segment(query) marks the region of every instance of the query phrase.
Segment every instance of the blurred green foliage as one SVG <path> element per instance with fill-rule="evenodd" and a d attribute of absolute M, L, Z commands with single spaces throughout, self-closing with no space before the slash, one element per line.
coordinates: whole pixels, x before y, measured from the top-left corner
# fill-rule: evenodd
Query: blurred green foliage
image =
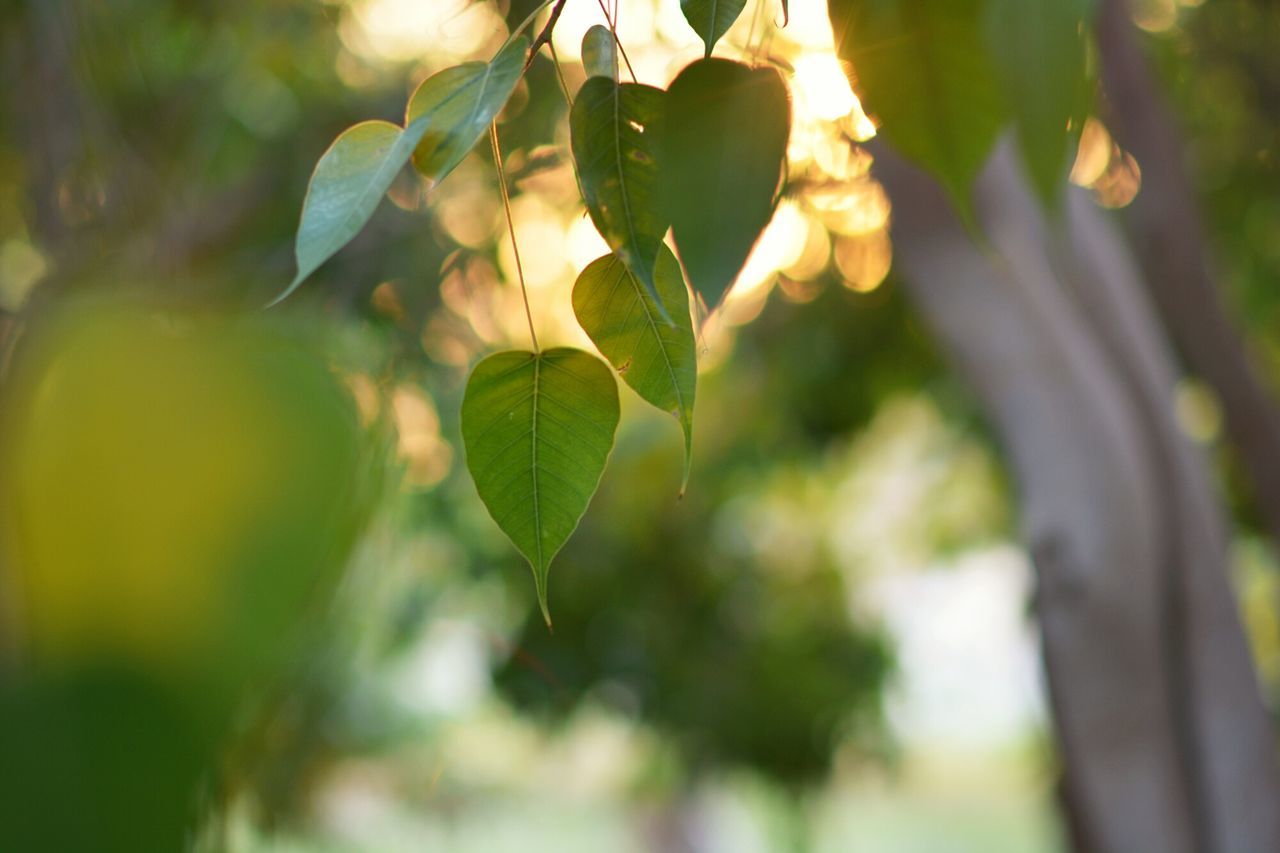
<path fill-rule="evenodd" d="M 197 789 L 249 686 L 274 677 L 295 653 L 305 625 L 330 591 L 380 488 L 378 459 L 367 453 L 352 403 L 307 340 L 276 322 L 184 315 L 96 300 L 65 305 L 25 330 L 0 406 L 0 528 L 15 643 L 13 665 L 0 680 L 0 847 L 7 849 L 178 850 L 191 820 Z"/>

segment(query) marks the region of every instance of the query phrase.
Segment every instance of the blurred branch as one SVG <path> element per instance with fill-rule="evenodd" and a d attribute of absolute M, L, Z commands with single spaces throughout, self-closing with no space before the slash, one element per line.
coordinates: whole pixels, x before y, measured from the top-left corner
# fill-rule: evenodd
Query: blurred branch
<path fill-rule="evenodd" d="M 1228 434 L 1241 459 L 1260 512 L 1274 545 L 1280 549 L 1280 410 L 1257 370 L 1220 293 L 1198 211 L 1198 203 L 1185 168 L 1179 130 L 1145 61 L 1127 0 L 1105 0 L 1101 5 L 1097 29 L 1108 115 L 1107 122 L 1122 146 L 1136 157 L 1142 169 L 1142 191 L 1123 212 L 1150 296 L 1190 365 L 1214 390 L 1222 403 Z"/>
<path fill-rule="evenodd" d="M 206 253 L 229 244 L 270 190 L 270 175 L 261 170 L 235 186 L 187 204 L 175 204 L 150 162 L 132 147 L 115 120 L 98 105 L 90 85 L 77 70 L 86 15 L 93 13 L 76 2 L 28 3 L 7 44 L 15 50 L 6 60 L 19 76 L 18 91 L 39 92 L 41 97 L 12 97 L 7 100 L 15 140 L 29 169 L 27 193 L 32 214 L 31 228 L 34 241 L 53 258 L 52 272 L 36 291 L 30 308 L 36 308 L 90 276 L 114 268 L 156 276 L 180 272 Z M 93 212 L 81 222 L 65 215 L 63 193 L 96 195 Z M 111 164 L 105 172 L 99 164 Z"/>

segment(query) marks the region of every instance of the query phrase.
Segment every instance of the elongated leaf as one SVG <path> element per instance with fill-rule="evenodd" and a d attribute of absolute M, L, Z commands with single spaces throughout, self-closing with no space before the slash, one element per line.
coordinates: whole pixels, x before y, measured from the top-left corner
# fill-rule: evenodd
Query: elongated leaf
<path fill-rule="evenodd" d="M 480 496 L 493 519 L 532 565 L 539 603 L 548 624 L 547 577 L 551 561 L 575 529 L 597 487 L 611 449 L 619 416 L 618 389 L 607 366 L 592 355 L 571 348 L 556 348 L 538 354 L 522 351 L 503 352 L 485 358 L 473 369 L 462 403 L 461 424 L 468 468 Z"/>
<path fill-rule="evenodd" d="M 290 294 L 315 270 L 359 233 L 372 215 L 398 173 L 406 163 L 426 128 L 426 121 L 418 121 L 403 129 L 386 121 L 368 121 L 353 126 L 342 133 L 319 160 L 309 183 L 295 244 L 295 253 L 298 269 L 294 280 L 271 304 L 279 303 Z"/>
<path fill-rule="evenodd" d="M 670 320 L 655 287 L 653 270 L 660 244 L 670 223 L 659 198 L 659 167 L 665 94 L 662 90 L 639 84 L 618 83 L 605 77 L 592 77 L 582 84 L 570 114 L 571 144 L 587 208 L 603 239 L 653 295 L 662 310 L 664 323 Z"/>
<path fill-rule="evenodd" d="M 685 457 L 681 492 L 687 485 L 692 459 L 692 421 L 697 374 L 695 341 L 689 310 L 687 292 L 678 262 L 666 245 L 661 246 L 655 267 L 655 283 L 664 303 L 669 307 L 674 324 L 662 323 L 654 299 L 619 259 L 611 254 L 595 260 L 584 269 L 575 283 L 572 301 L 580 325 L 629 386 L 655 407 L 673 415 L 681 425 L 685 440 Z"/>
<path fill-rule="evenodd" d="M 490 62 L 470 62 L 441 71 L 423 81 L 410 98 L 406 113 L 406 124 L 426 116 L 429 125 L 413 157 L 414 165 L 423 176 L 438 184 L 468 154 L 509 99 L 522 74 L 528 42 L 523 36 L 510 41 Z"/>
<path fill-rule="evenodd" d="M 1007 116 L 1003 94 L 983 39 L 982 0 L 828 0 L 828 9 L 839 56 L 852 66 L 852 81 L 864 107 L 882 120 L 885 137 L 903 154 L 939 177 L 963 212 L 969 209 L 969 188 L 988 155 Z"/>
<path fill-rule="evenodd" d="M 584 36 L 581 49 L 583 66 L 588 77 L 599 76 L 618 81 L 618 67 L 617 46 L 612 33 L 607 27 L 597 24 L 588 29 Z"/>
<path fill-rule="evenodd" d="M 790 107 L 784 82 L 776 70 L 767 67 L 753 68 L 718 57 L 690 63 L 672 82 L 667 95 L 667 131 L 662 155 L 664 204 L 671 217 L 675 244 L 692 287 L 714 309 L 738 275 L 759 235 L 771 219 L 783 170 L 790 125 Z"/>
<path fill-rule="evenodd" d="M 710 57 L 715 43 L 725 34 L 738 18 L 746 4 L 746 0 L 681 0 L 681 9 L 687 21 L 704 42 L 706 57 Z"/>
<path fill-rule="evenodd" d="M 1086 69 L 1088 18 L 1092 11 L 1092 0 L 988 0 L 986 24 L 987 44 L 1013 114 L 1022 156 L 1033 185 L 1045 203 L 1055 207 L 1067 183 L 1068 159 L 1081 130 L 1088 103 L 1089 83 Z"/>

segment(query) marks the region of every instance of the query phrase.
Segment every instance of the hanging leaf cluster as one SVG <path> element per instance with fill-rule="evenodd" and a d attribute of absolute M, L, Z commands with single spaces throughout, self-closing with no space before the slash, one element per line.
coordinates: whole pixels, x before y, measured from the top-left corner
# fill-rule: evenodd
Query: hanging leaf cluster
<path fill-rule="evenodd" d="M 1089 106 L 1088 33 L 1093 0 L 827 0 L 836 49 L 865 110 L 880 120 L 884 134 L 898 151 L 936 176 L 963 212 L 969 208 L 968 192 L 1002 130 L 1012 123 L 1031 184 L 1049 207 L 1057 204 L 1064 190 L 1071 156 Z"/>
<path fill-rule="evenodd" d="M 531 350 L 492 354 L 475 365 L 464 395 L 461 426 L 468 470 L 491 517 L 532 566 L 539 604 L 548 623 L 547 581 L 550 564 L 584 514 L 605 469 L 620 416 L 615 373 L 643 399 L 676 419 L 684 439 L 683 494 L 691 470 L 698 359 L 689 292 L 709 311 L 721 304 L 775 210 L 784 175 L 792 112 L 786 82 L 775 68 L 712 56 L 715 45 L 742 14 L 746 0 L 680 0 L 682 13 L 706 49 L 664 89 L 619 79 L 619 56 L 627 56 L 610 27 L 592 27 L 582 42 L 583 65 L 588 76 L 569 106 L 570 147 L 586 210 L 611 252 L 583 268 L 573 288 L 572 306 L 578 322 L 606 360 L 572 348 L 539 349 L 530 312 Z M 867 109 L 882 121 L 885 134 L 902 153 L 936 174 L 960 206 L 1000 131 L 1012 118 L 1033 183 L 1048 201 L 1056 200 L 1086 100 L 1084 23 L 1091 0 L 827 0 L 837 48 Z M 362 122 L 344 131 L 318 161 L 307 190 L 296 240 L 297 275 L 276 301 L 283 299 L 362 230 L 400 171 L 410 162 L 432 188 L 445 179 L 491 128 L 498 172 L 506 192 L 495 123 L 533 57 L 523 30 L 553 0 L 545 0 L 488 62 L 466 62 L 424 80 L 408 101 L 403 126 L 383 121 Z M 546 44 L 566 0 L 557 0 L 532 51 Z"/>

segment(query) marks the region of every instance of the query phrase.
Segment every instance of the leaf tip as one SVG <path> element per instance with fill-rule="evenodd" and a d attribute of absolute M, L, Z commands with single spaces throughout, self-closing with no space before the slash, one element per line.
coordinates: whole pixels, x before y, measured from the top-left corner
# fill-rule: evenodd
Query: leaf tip
<path fill-rule="evenodd" d="M 309 275 L 310 273 L 300 269 L 296 276 L 286 288 L 263 306 L 261 310 L 268 310 L 277 306 L 290 296 Z"/>
<path fill-rule="evenodd" d="M 535 590 L 538 603 L 541 614 L 548 629 L 549 633 L 554 633 L 552 618 L 549 611 L 547 584 L 547 570 L 544 566 L 541 571 L 535 570 Z"/>
<path fill-rule="evenodd" d="M 682 411 L 676 415 L 680 420 L 685 439 L 684 457 L 681 484 L 676 501 L 682 500 L 686 493 L 691 474 L 693 457 L 692 449 L 692 426 L 691 419 L 687 412 Z"/>

